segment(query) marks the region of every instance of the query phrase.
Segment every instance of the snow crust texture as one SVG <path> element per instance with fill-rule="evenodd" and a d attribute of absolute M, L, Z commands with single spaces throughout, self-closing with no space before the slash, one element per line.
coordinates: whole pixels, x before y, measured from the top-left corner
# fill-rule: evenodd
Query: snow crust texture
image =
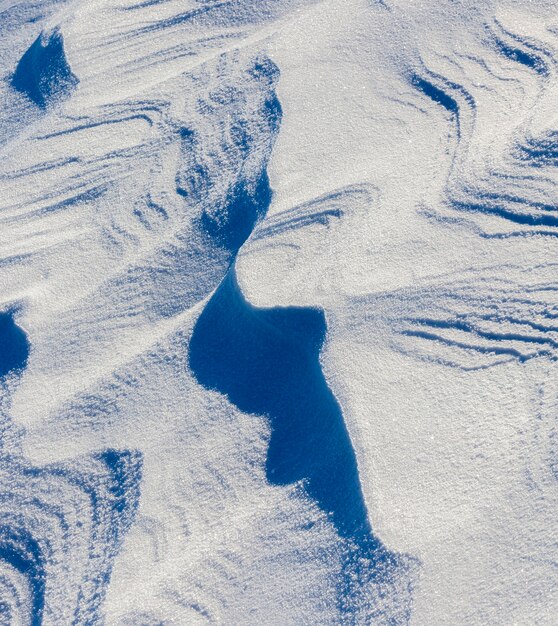
<path fill-rule="evenodd" d="M 556 626 L 558 611 L 558 111 L 558 15 L 554 1 L 482 0 L 0 0 L 0 626 L 178 626 L 203 625 Z"/>

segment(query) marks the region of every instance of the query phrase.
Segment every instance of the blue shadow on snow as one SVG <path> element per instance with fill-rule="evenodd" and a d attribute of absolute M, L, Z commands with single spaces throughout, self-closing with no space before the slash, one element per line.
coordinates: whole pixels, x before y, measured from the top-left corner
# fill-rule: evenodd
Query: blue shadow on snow
<path fill-rule="evenodd" d="M 14 321 L 12 313 L 4 312 L 0 314 L 0 378 L 11 372 L 25 367 L 29 354 L 30 346 L 26 334 Z"/>
<path fill-rule="evenodd" d="M 12 77 L 12 86 L 17 90 L 25 95 L 41 109 L 46 109 L 48 105 L 68 95 L 77 85 L 80 80 L 73 74 L 65 56 L 62 32 L 57 28 L 52 31 L 41 33 L 21 58 Z"/>
<path fill-rule="evenodd" d="M 199 382 L 208 388 L 224 393 L 241 411 L 266 415 L 270 421 L 272 431 L 266 463 L 266 475 L 271 484 L 284 485 L 305 479 L 306 491 L 330 517 L 340 536 L 362 542 L 371 532 L 360 486 L 355 456 L 339 405 L 327 384 L 321 369 L 319 355 L 326 333 L 325 317 L 321 310 L 310 308 L 284 308 L 260 309 L 252 306 L 243 298 L 232 267 L 199 318 L 190 343 L 190 366 Z"/>

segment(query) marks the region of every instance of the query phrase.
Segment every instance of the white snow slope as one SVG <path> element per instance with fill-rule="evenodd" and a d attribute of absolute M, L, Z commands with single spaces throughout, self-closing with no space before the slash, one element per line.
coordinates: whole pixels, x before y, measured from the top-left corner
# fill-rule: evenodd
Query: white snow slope
<path fill-rule="evenodd" d="M 558 12 L 553 0 L 0 0 L 0 626 L 324 625 L 449 626 L 554 626 L 558 625 Z"/>

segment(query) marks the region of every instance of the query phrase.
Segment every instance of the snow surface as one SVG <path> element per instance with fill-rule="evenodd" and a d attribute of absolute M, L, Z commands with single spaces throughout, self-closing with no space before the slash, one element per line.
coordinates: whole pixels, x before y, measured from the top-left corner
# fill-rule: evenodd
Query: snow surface
<path fill-rule="evenodd" d="M 0 152 L 0 626 L 323 625 L 557 625 L 558 621 L 558 278 L 558 14 L 553 0 L 0 0 Z"/>

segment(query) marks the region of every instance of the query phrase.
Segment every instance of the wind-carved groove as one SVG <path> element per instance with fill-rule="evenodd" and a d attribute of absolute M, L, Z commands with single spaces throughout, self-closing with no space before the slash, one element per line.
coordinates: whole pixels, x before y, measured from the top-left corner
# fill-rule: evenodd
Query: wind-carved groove
<path fill-rule="evenodd" d="M 455 128 L 455 146 L 452 158 L 451 171 L 455 168 L 466 153 L 470 137 L 474 131 L 476 116 L 476 103 L 474 98 L 465 87 L 434 72 L 422 65 L 421 71 L 411 71 L 407 78 L 410 85 L 419 92 L 449 114 L 451 121 Z"/>
<path fill-rule="evenodd" d="M 515 154 L 518 159 L 530 166 L 539 168 L 546 167 L 558 167 L 558 130 L 549 132 L 545 135 L 536 138 L 528 137 L 522 142 L 517 144 Z"/>
<path fill-rule="evenodd" d="M 268 217 L 258 225 L 251 236 L 251 242 L 267 242 L 269 246 L 279 245 L 283 234 L 314 226 L 324 227 L 328 228 L 346 215 L 360 210 L 364 212 L 377 198 L 378 190 L 368 185 L 349 185 L 328 193 L 299 205 Z M 285 245 L 297 247 L 298 245 L 290 241 Z M 252 246 L 251 250 L 257 249 L 257 246 Z"/>
<path fill-rule="evenodd" d="M 537 235 L 556 237 L 558 233 L 558 204 L 556 200 L 556 183 L 547 170 L 558 166 L 558 131 L 550 130 L 537 137 L 522 129 L 517 133 L 523 137 L 514 141 L 506 158 L 506 171 L 488 172 L 488 176 L 481 177 L 475 172 L 473 182 L 467 181 L 469 138 L 461 131 L 462 107 L 455 96 L 455 85 L 447 79 L 434 81 L 414 78 L 412 85 L 450 113 L 457 127 L 458 145 L 446 182 L 446 203 L 441 207 L 441 211 L 429 210 L 422 213 L 430 219 L 449 224 L 447 217 L 443 214 L 448 210 L 471 215 L 471 228 L 483 238 L 499 238 L 522 237 Z M 555 61 L 551 53 L 535 43 L 508 32 L 495 19 L 493 27 L 486 26 L 487 46 L 500 57 L 523 66 L 539 78 L 542 90 L 555 76 Z M 474 111 L 474 100 L 466 97 L 460 100 Z M 454 89 L 450 92 L 441 89 L 442 84 L 452 85 Z M 500 220 L 503 227 L 497 227 Z"/>
<path fill-rule="evenodd" d="M 158 138 L 156 132 L 165 117 L 165 104 L 157 101 L 137 101 L 124 104 L 120 103 L 101 107 L 94 113 L 88 116 L 53 116 L 48 132 L 36 133 L 29 138 L 32 149 L 36 146 L 40 154 L 58 153 L 65 139 L 70 138 L 65 157 L 49 160 L 44 158 L 35 165 L 13 169 L 0 177 L 7 188 L 4 205 L 0 209 L 0 222 L 6 226 L 41 220 L 46 216 L 76 213 L 81 210 L 84 215 L 102 216 L 101 208 L 106 200 L 125 179 L 130 177 L 143 160 L 156 160 L 154 148 Z M 112 232 L 112 224 L 106 224 L 106 246 L 121 249 L 121 244 L 114 243 L 121 236 L 117 231 Z M 130 128 L 138 140 L 122 146 L 118 137 L 125 141 Z M 133 208 L 136 203 L 133 198 L 130 203 Z M 131 220 L 123 227 L 128 229 Z"/>
<path fill-rule="evenodd" d="M 426 96 L 436 103 L 440 105 L 450 113 L 456 124 L 457 130 L 457 137 L 460 138 L 459 106 L 457 102 L 452 96 L 429 81 L 416 74 L 412 74 L 410 79 L 411 85 L 420 91 Z"/>
<path fill-rule="evenodd" d="M 511 361 L 525 362 L 537 358 L 546 358 L 554 361 L 558 360 L 558 309 L 555 298 L 558 293 L 558 283 L 552 282 L 534 286 L 526 291 L 520 284 L 508 281 L 488 280 L 479 277 L 476 283 L 462 281 L 452 286 L 440 286 L 411 294 L 395 293 L 388 298 L 399 313 L 396 318 L 385 320 L 395 333 L 393 343 L 395 349 L 416 357 L 467 370 L 483 369 Z M 552 267 L 547 267 L 547 271 L 552 271 Z"/>
<path fill-rule="evenodd" d="M 521 64 L 545 78 L 549 78 L 551 67 L 555 62 L 551 53 L 539 44 L 522 37 L 504 28 L 502 24 L 496 19 L 493 19 L 494 29 L 487 27 L 487 31 L 492 40 L 494 45 L 499 53 L 511 60 Z M 509 41 L 504 41 L 506 37 Z"/>
<path fill-rule="evenodd" d="M 141 203 L 133 209 L 133 214 L 142 225 L 145 228 L 150 231 L 156 229 L 160 224 L 169 221 L 169 215 L 166 209 L 152 198 L 151 194 L 147 194 L 147 197 L 141 199 Z"/>
<path fill-rule="evenodd" d="M 264 416 L 269 422 L 271 433 L 265 467 L 267 479 L 273 485 L 302 484 L 307 495 L 316 502 L 335 528 L 342 542 L 345 555 L 338 582 L 338 606 L 343 623 L 352 623 L 365 605 L 368 617 L 381 610 L 386 615 L 386 602 L 376 603 L 380 589 L 391 591 L 392 605 L 387 611 L 392 619 L 407 620 L 410 603 L 409 588 L 399 582 L 404 578 L 405 559 L 388 551 L 373 534 L 360 485 L 356 458 L 340 407 L 325 379 L 320 365 L 320 354 L 327 332 L 325 316 L 320 309 L 294 307 L 263 309 L 254 307 L 246 301 L 236 280 L 235 259 L 237 252 L 256 224 L 266 214 L 272 196 L 265 163 L 247 180 L 240 179 L 233 185 L 225 203 L 204 214 L 201 225 L 216 244 L 232 253 L 231 267 L 197 320 L 189 345 L 189 364 L 197 380 L 206 388 L 226 395 L 241 411 Z M 298 214 L 279 221 L 273 219 L 266 231 L 265 223 L 256 236 L 263 237 L 342 214 L 339 208 L 315 215 L 311 204 Z M 273 133 L 277 132 L 281 114 L 278 99 L 274 95 L 264 103 Z M 190 187 L 198 190 L 199 166 L 193 166 Z M 266 71 L 278 72 L 268 62 Z M 186 141 L 192 141 L 191 135 L 186 133 Z"/>
<path fill-rule="evenodd" d="M 549 69 L 543 58 L 534 53 L 534 52 L 510 45 L 505 42 L 494 34 L 493 39 L 494 45 L 497 51 L 508 59 L 523 65 L 529 69 L 544 77 L 549 76 Z"/>
<path fill-rule="evenodd" d="M 158 5 L 166 3 L 172 0 L 145 0 L 123 7 L 118 7 L 119 10 L 124 11 L 131 11 L 139 9 L 147 8 Z"/>
<path fill-rule="evenodd" d="M 495 33 L 491 33 L 496 50 L 508 59 L 524 66 L 538 75 L 546 82 L 554 75 L 556 62 L 551 52 L 544 49 L 538 45 L 504 29 L 499 21 L 494 21 L 502 36 L 506 36 L 511 43 L 505 42 Z M 525 138 L 517 141 L 512 155 L 520 162 L 528 166 L 540 168 L 547 166 L 556 167 L 558 163 L 558 130 L 551 130 L 540 136 L 534 137 L 528 134 Z"/>
<path fill-rule="evenodd" d="M 172 17 L 162 19 L 155 22 L 138 28 L 132 32 L 134 37 L 178 26 L 195 20 L 205 15 L 216 12 L 230 4 L 231 0 L 223 0 L 214 2 L 205 6 L 204 5 L 172 16 Z M 144 6 L 142 7 L 133 6 L 128 9 L 145 8 L 149 8 Z"/>
<path fill-rule="evenodd" d="M 517 224 L 532 226 L 542 226 L 551 227 L 558 226 L 557 206 L 549 204 L 529 201 L 517 196 L 511 196 L 506 193 L 482 192 L 476 192 L 472 201 L 454 199 L 451 206 L 460 211 L 474 212 L 488 214 L 506 219 Z M 464 188 L 465 193 L 470 190 Z"/>
<path fill-rule="evenodd" d="M 265 226 L 259 229 L 253 236 L 254 241 L 276 236 L 289 231 L 302 228 L 316 224 L 324 225 L 328 225 L 332 219 L 340 219 L 343 215 L 343 208 L 332 208 L 313 210 L 314 206 L 321 207 L 323 202 L 320 200 L 310 203 L 304 207 L 299 207 L 295 210 L 286 211 L 272 219 L 267 220 Z"/>

